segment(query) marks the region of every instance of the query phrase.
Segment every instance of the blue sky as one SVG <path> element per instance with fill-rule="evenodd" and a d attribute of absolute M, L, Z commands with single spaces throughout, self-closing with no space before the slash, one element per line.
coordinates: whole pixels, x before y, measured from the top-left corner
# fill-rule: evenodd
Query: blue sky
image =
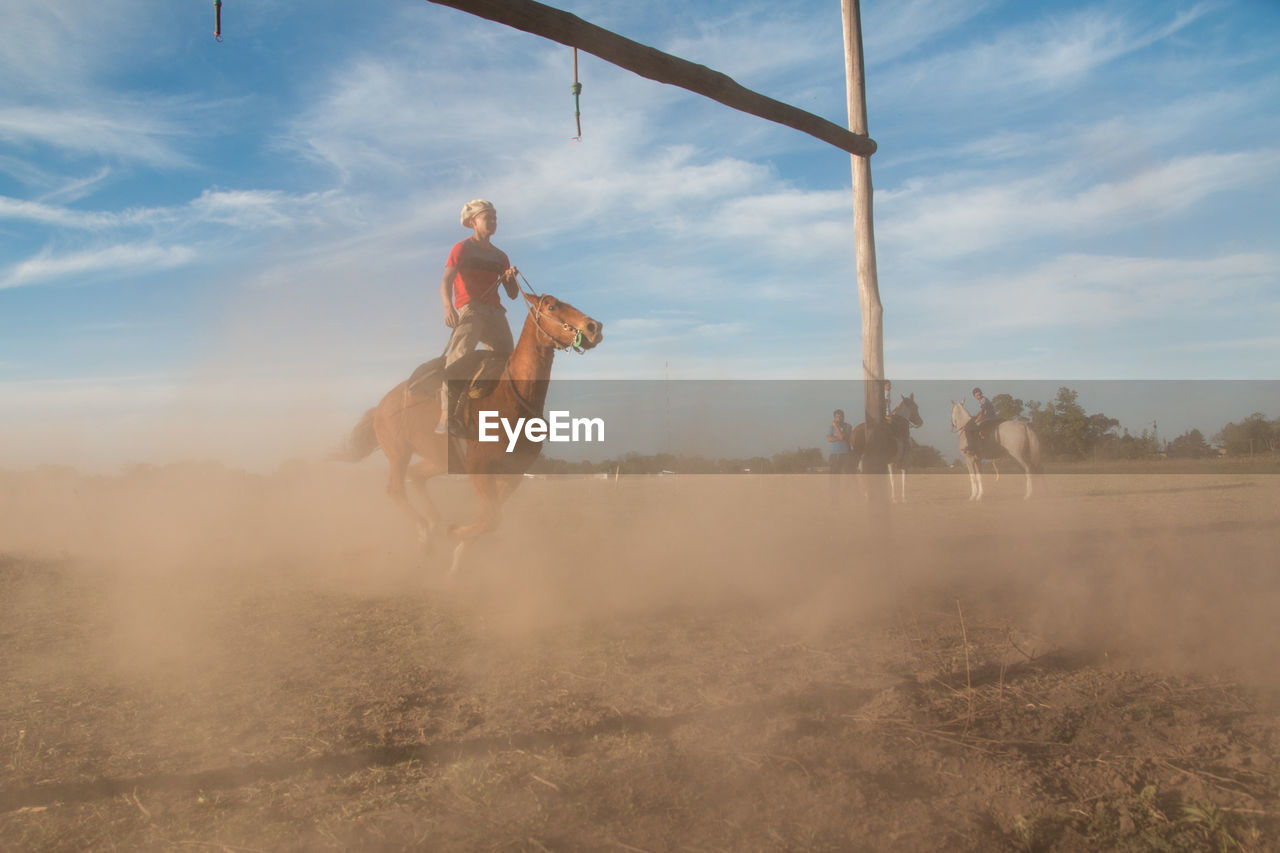
<path fill-rule="evenodd" d="M 858 378 L 860 361 L 849 158 L 827 144 L 580 55 L 583 140 L 574 142 L 571 49 L 421 0 L 354 3 L 223 0 L 224 42 L 213 42 L 211 2 L 50 0 L 7 7 L 0 43 L 0 403 L 0 467 L 61 463 L 93 468 L 194 457 L 254 465 L 321 451 L 417 364 L 444 349 L 438 283 L 464 201 L 485 196 L 499 207 L 498 243 L 533 282 L 605 322 L 606 343 L 584 356 L 559 356 L 556 378 Z M 973 379 L 1276 379 L 1280 353 L 1280 4 L 1264 0 L 1205 3 L 865 1 L 863 7 L 878 251 L 888 374 L 904 392 L 913 380 L 956 379 L 958 396 Z M 839 2 L 559 2 L 558 6 L 598 25 L 728 74 L 746 86 L 843 124 L 847 119 Z M 945 418 L 946 401 L 933 401 L 925 420 Z"/>

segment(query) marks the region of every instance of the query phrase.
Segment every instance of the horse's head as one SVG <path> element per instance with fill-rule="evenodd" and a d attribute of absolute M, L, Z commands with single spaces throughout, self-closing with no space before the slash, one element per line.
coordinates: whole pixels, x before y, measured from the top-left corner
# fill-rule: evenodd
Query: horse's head
<path fill-rule="evenodd" d="M 919 412 L 918 406 L 914 400 L 914 394 L 901 397 L 900 402 L 894 407 L 893 414 L 902 416 L 914 427 L 919 428 L 924 424 Z"/>
<path fill-rule="evenodd" d="M 958 432 L 970 419 L 970 415 L 962 401 L 958 401 L 952 400 L 951 429 Z"/>
<path fill-rule="evenodd" d="M 603 324 L 584 314 L 571 305 L 548 294 L 533 296 L 526 293 L 524 297 L 528 305 L 531 318 L 539 330 L 559 348 L 567 349 L 571 347 L 581 352 L 593 348 L 600 343 L 603 337 Z"/>

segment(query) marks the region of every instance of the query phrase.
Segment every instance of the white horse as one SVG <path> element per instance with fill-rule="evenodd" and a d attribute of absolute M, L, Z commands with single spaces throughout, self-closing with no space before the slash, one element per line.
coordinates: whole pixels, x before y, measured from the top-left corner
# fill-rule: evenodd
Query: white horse
<path fill-rule="evenodd" d="M 969 473 L 971 489 L 970 500 L 982 500 L 983 490 L 980 463 L 983 459 L 994 459 L 1009 455 L 1023 468 L 1026 475 L 1026 489 L 1024 497 L 1028 499 L 1032 496 L 1033 488 L 1032 474 L 1039 475 L 1043 473 L 1039 438 L 1027 424 L 1017 421 L 1001 421 L 990 437 L 975 437 L 973 446 L 966 448 L 963 427 L 972 418 L 962 402 L 952 400 L 951 428 L 960 435 L 960 449 Z"/>

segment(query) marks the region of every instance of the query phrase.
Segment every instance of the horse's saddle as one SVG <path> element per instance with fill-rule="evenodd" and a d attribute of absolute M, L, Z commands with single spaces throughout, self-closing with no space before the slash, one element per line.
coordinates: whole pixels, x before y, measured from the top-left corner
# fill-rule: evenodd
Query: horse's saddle
<path fill-rule="evenodd" d="M 1004 451 L 997 438 L 997 429 L 1006 419 L 996 418 L 977 425 L 973 428 L 972 433 L 973 438 L 972 449 L 977 451 L 980 458 L 996 458 L 1004 455 Z"/>
<path fill-rule="evenodd" d="M 996 431 L 1001 423 L 1006 420 L 1002 418 L 995 418 L 977 425 L 976 430 L 979 439 L 985 441 L 995 441 Z"/>
<path fill-rule="evenodd" d="M 481 399 L 492 393 L 498 385 L 510 354 L 483 350 L 475 350 L 457 359 L 446 370 L 444 355 L 420 365 L 410 376 L 407 385 L 408 393 L 426 396 L 435 396 L 444 382 L 451 382 L 451 391 L 464 391 L 455 398 Z"/>

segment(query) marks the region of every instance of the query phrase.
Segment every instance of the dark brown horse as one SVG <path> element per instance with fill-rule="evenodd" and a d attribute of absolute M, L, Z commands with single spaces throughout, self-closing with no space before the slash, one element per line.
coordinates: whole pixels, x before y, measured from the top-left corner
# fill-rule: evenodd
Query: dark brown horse
<path fill-rule="evenodd" d="M 905 477 L 906 471 L 905 458 L 911 444 L 909 433 L 911 427 L 921 427 L 923 423 L 913 394 L 901 398 L 890 414 L 888 421 L 889 431 L 881 433 L 887 443 L 885 447 L 878 448 L 880 456 L 888 461 L 890 493 L 892 502 L 905 502 Z M 855 467 L 868 451 L 866 423 L 856 426 L 850 436 L 851 462 Z M 900 473 L 900 488 L 895 488 L 895 472 Z"/>
<path fill-rule="evenodd" d="M 456 543 L 450 572 L 456 572 L 468 543 L 498 525 L 501 504 L 516 488 L 541 451 L 543 442 L 529 440 L 523 432 L 509 450 L 507 436 L 498 428 L 499 442 L 479 442 L 476 427 L 480 412 L 497 412 L 497 417 L 513 424 L 520 418 L 542 418 L 555 350 L 573 348 L 580 352 L 596 347 L 602 339 L 602 324 L 552 296 L 524 294 L 529 311 L 519 338 L 494 391 L 481 399 L 467 399 L 458 419 L 468 425 L 468 439 L 452 439 L 466 446 L 461 463 L 481 501 L 478 516 L 469 524 L 449 529 L 449 538 Z M 422 541 L 428 544 L 441 519 L 425 488 L 427 479 L 449 471 L 449 437 L 434 430 L 441 416 L 437 384 L 411 388 L 407 379 L 388 392 L 377 406 L 365 412 L 336 458 L 351 462 L 360 461 L 380 445 L 390 464 L 388 494 L 415 521 Z M 405 486 L 406 478 L 417 486 L 423 507 L 421 514 L 409 501 Z"/>

